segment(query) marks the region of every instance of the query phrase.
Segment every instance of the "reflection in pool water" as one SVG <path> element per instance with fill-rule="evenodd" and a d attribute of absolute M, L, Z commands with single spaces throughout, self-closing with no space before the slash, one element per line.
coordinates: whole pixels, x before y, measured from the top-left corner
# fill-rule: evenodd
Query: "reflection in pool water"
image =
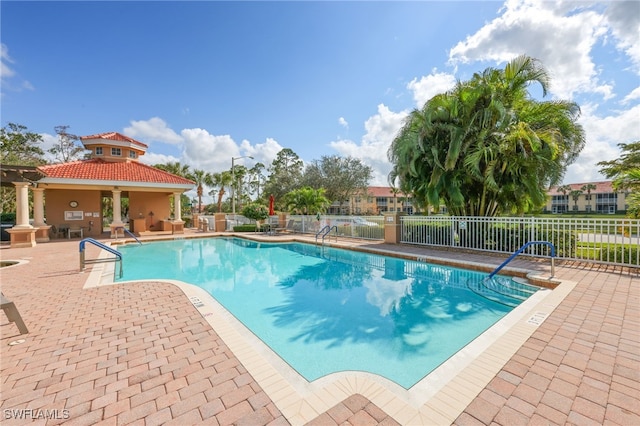
<path fill-rule="evenodd" d="M 122 247 L 125 274 L 122 280 L 161 278 L 181 280 L 205 289 L 241 322 L 310 382 L 333 372 L 355 370 L 379 374 L 408 389 L 513 309 L 489 300 L 469 290 L 468 284 L 481 282 L 488 274 L 390 257 L 297 243 L 259 243 L 241 239 L 211 238 L 170 241 Z"/>

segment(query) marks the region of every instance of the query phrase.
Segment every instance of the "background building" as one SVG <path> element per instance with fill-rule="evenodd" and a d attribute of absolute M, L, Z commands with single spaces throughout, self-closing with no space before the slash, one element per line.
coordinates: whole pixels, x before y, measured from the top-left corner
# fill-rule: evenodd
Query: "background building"
<path fill-rule="evenodd" d="M 607 214 L 625 213 L 628 207 L 626 200 L 628 192 L 617 192 L 613 190 L 612 181 L 577 183 L 552 187 L 548 192 L 548 201 L 543 210 L 544 213 L 584 213 Z M 368 187 L 367 194 L 357 194 L 351 197 L 348 203 L 344 203 L 341 207 L 338 202 L 334 202 L 328 210 L 328 214 L 342 214 L 375 215 L 390 212 L 403 212 L 408 214 L 421 213 L 412 205 L 411 195 L 400 192 L 394 193 L 392 187 L 376 186 Z M 442 205 L 438 213 L 446 213 L 446 209 Z"/>
<path fill-rule="evenodd" d="M 548 193 L 549 197 L 544 211 L 548 213 L 587 213 L 610 214 L 623 213 L 627 210 L 628 206 L 626 202 L 627 192 L 617 192 L 613 190 L 612 181 L 603 181 L 599 182 L 577 183 L 552 187 Z"/>

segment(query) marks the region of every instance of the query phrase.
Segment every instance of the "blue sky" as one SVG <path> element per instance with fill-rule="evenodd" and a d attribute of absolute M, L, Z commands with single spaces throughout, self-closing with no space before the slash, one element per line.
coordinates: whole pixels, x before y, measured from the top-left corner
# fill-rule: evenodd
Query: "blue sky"
<path fill-rule="evenodd" d="M 587 132 L 587 144 L 578 161 L 567 170 L 565 184 L 603 179 L 594 163 L 619 156 L 617 144 L 640 140 L 640 2 L 551 2 L 508 0 L 504 2 L 474 1 L 334 2 L 233 2 L 203 1 L 181 2 L 59 2 L 1 1 L 1 122 L 22 124 L 43 135 L 47 148 L 55 141 L 54 125 L 70 125 L 69 131 L 80 136 L 116 130 L 150 145 L 142 161 L 152 164 L 176 160 L 193 168 L 214 172 L 230 169 L 232 156 L 254 156 L 240 161 L 251 167 L 257 160 L 268 166 L 282 148 L 290 148 L 306 162 L 337 154 L 359 158 L 375 170 L 372 184 L 385 185 L 389 167 L 386 152 L 407 114 L 436 94 L 490 66 L 504 67 L 505 62 L 522 53 L 539 59 L 553 76 L 549 99 L 559 98 L 577 101 L 582 109 L 581 123 Z"/>

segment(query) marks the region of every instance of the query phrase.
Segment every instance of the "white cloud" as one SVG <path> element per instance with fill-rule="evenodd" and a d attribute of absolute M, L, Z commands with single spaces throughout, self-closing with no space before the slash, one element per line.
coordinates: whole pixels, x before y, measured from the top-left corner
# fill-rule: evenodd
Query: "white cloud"
<path fill-rule="evenodd" d="M 145 141 L 159 142 L 176 145 L 182 143 L 182 138 L 171 129 L 167 125 L 165 121 L 158 117 L 153 117 L 148 120 L 131 121 L 131 126 L 124 129 L 124 133 L 131 137 Z"/>
<path fill-rule="evenodd" d="M 179 162 L 183 164 L 180 159 L 172 155 L 162 154 L 157 154 L 152 152 L 148 152 L 143 156 L 139 157 L 140 162 L 148 165 L 163 164 Z"/>
<path fill-rule="evenodd" d="M 340 117 L 338 120 L 338 123 L 343 127 L 348 130 L 349 129 L 349 125 L 347 121 L 344 117 Z"/>
<path fill-rule="evenodd" d="M 612 84 L 599 81 L 599 72 L 591 56 L 591 52 L 594 46 L 608 31 L 604 17 L 594 9 L 590 9 L 592 3 L 570 2 L 542 2 L 530 0 L 508 0 L 505 4 L 502 14 L 463 41 L 454 46 L 450 52 L 450 62 L 454 64 L 481 61 L 504 63 L 523 53 L 540 60 L 551 75 L 552 80 L 551 93 L 559 98 L 573 99 L 575 93 L 598 93 L 605 99 L 612 97 Z"/>
<path fill-rule="evenodd" d="M 283 148 L 274 138 L 267 138 L 265 142 L 260 144 L 251 145 L 249 141 L 245 140 L 241 143 L 240 148 L 244 156 L 245 155 L 252 156 L 254 159 L 254 163 L 260 162 L 268 168 L 277 156 L 277 155 Z"/>
<path fill-rule="evenodd" d="M 630 57 L 636 68 L 636 73 L 640 73 L 640 3 L 636 1 L 610 1 L 604 13 L 613 35 L 617 41 L 617 47 L 625 52 Z"/>
<path fill-rule="evenodd" d="M 363 163 L 372 167 L 373 173 L 371 185 L 376 186 L 387 186 L 387 176 L 391 169 L 391 165 L 387 158 L 387 151 L 396 135 L 401 128 L 407 112 L 394 113 L 386 106 L 381 103 L 378 107 L 378 113 L 370 117 L 365 123 L 366 132 L 359 144 L 351 140 L 344 139 L 331 142 L 330 146 L 343 156 L 349 156 L 360 159 Z"/>
<path fill-rule="evenodd" d="M 637 123 L 640 116 L 640 105 L 620 112 L 616 115 L 611 115 L 604 117 L 600 117 L 594 114 L 597 105 L 587 105 L 582 107 L 582 115 L 579 122 L 583 127 L 587 136 L 587 142 L 577 161 L 568 168 L 563 183 L 578 183 L 592 181 L 607 180 L 599 171 L 598 162 L 618 158 L 620 154 L 618 143 L 627 143 L 640 140 L 640 128 Z"/>
<path fill-rule="evenodd" d="M 456 79 L 454 75 L 446 73 L 438 73 L 435 68 L 430 75 L 424 76 L 419 79 L 415 78 L 407 85 L 408 89 L 413 91 L 413 96 L 417 108 L 422 108 L 427 101 L 437 94 L 443 93 L 455 87 Z"/>
<path fill-rule="evenodd" d="M 241 156 L 239 147 L 235 142 L 230 135 L 213 135 L 204 129 L 196 128 L 194 129 L 185 129 L 181 131 L 181 135 L 184 141 L 183 152 L 183 162 L 194 169 L 201 169 L 211 173 L 229 170 L 231 166 L 231 158 Z"/>
<path fill-rule="evenodd" d="M 640 99 L 640 87 L 637 87 L 629 93 L 621 102 L 623 104 L 627 104 L 635 100 L 636 100 Z"/>
<path fill-rule="evenodd" d="M 7 63 L 13 63 L 13 61 L 9 55 L 8 48 L 4 43 L 0 43 L 0 78 L 4 79 L 12 77 L 15 75 L 15 71 L 8 66 Z"/>
<path fill-rule="evenodd" d="M 236 143 L 230 135 L 211 135 L 207 130 L 199 128 L 184 129 L 178 134 L 172 129 L 168 127 L 165 121 L 157 117 L 148 120 L 136 121 L 131 121 L 132 126 L 125 128 L 124 132 L 131 137 L 171 143 L 180 151 L 179 156 L 168 154 L 155 154 L 151 148 L 140 160 L 146 164 L 162 164 L 170 162 L 178 162 L 189 166 L 192 170 L 199 169 L 211 173 L 216 173 L 231 169 L 231 158 L 250 156 L 254 159 L 243 159 L 241 163 L 249 167 L 260 161 L 268 167 L 283 148 L 277 141 L 268 137 L 265 142 L 253 145 L 248 140 L 243 140 L 240 144 Z M 240 164 L 239 159 L 235 163 Z"/>
<path fill-rule="evenodd" d="M 202 128 L 183 129 L 178 136 L 172 129 L 167 127 L 164 121 L 159 118 L 155 118 L 144 122 L 131 122 L 136 125 L 126 129 L 127 134 L 133 137 L 132 133 L 139 131 L 138 137 L 149 137 L 153 134 L 154 140 L 158 140 L 164 135 L 166 141 L 166 135 L 175 135 L 179 140 L 178 149 L 182 150 L 179 157 L 172 155 L 149 152 L 140 157 L 140 161 L 150 165 L 177 162 L 189 166 L 191 170 L 203 170 L 209 173 L 217 173 L 231 169 L 232 158 L 252 156 L 253 159 L 246 158 L 241 160 L 236 160 L 236 165 L 241 164 L 251 168 L 256 162 L 261 162 L 268 167 L 282 147 L 276 140 L 269 138 L 263 143 L 252 145 L 248 140 L 243 140 L 241 144 L 237 144 L 230 135 L 214 135 Z M 204 204 L 215 201 L 207 194 L 207 190 L 203 199 Z M 163 131 L 154 133 L 154 129 Z M 132 132 L 133 128 L 137 129 Z"/>
<path fill-rule="evenodd" d="M 15 92 L 19 92 L 25 89 L 31 91 L 35 90 L 34 86 L 27 80 L 22 80 L 15 83 L 12 81 L 15 79 L 21 80 L 19 76 L 9 64 L 13 64 L 14 60 L 10 56 L 8 47 L 4 43 L 0 43 L 0 78 L 2 93 L 8 89 Z"/>

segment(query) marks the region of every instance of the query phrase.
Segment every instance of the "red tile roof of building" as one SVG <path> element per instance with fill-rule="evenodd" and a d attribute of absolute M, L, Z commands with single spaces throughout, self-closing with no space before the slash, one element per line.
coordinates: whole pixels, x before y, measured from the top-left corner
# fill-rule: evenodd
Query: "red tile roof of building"
<path fill-rule="evenodd" d="M 117 132 L 107 132 L 103 133 L 85 136 L 79 138 L 83 141 L 86 139 L 100 139 L 120 141 L 128 142 L 148 149 L 147 145 L 132 138 L 121 134 Z"/>
<path fill-rule="evenodd" d="M 187 184 L 196 185 L 193 181 L 135 161 L 125 162 L 107 162 L 101 159 L 92 159 L 90 160 L 78 161 L 67 163 L 39 166 L 41 167 L 37 168 L 49 178 L 88 180 L 96 180 L 132 182 L 141 182 L 159 184 Z"/>
<path fill-rule="evenodd" d="M 569 192 L 575 190 L 582 190 L 586 195 L 587 191 L 582 189 L 585 185 L 590 184 L 597 186 L 595 189 L 591 189 L 590 192 L 591 194 L 604 193 L 611 193 L 615 192 L 612 186 L 612 181 L 601 181 L 599 182 L 593 182 L 577 183 L 567 184 L 571 188 L 566 195 L 569 195 Z M 557 188 L 561 186 L 555 186 L 550 188 L 547 195 L 564 195 L 563 193 L 558 191 Z"/>
<path fill-rule="evenodd" d="M 392 197 L 394 196 L 393 192 L 391 192 L 392 187 L 380 186 L 371 186 L 369 187 L 368 188 L 368 192 L 370 196 L 379 197 Z M 403 197 L 406 195 L 401 192 L 396 193 L 396 197 Z"/>

